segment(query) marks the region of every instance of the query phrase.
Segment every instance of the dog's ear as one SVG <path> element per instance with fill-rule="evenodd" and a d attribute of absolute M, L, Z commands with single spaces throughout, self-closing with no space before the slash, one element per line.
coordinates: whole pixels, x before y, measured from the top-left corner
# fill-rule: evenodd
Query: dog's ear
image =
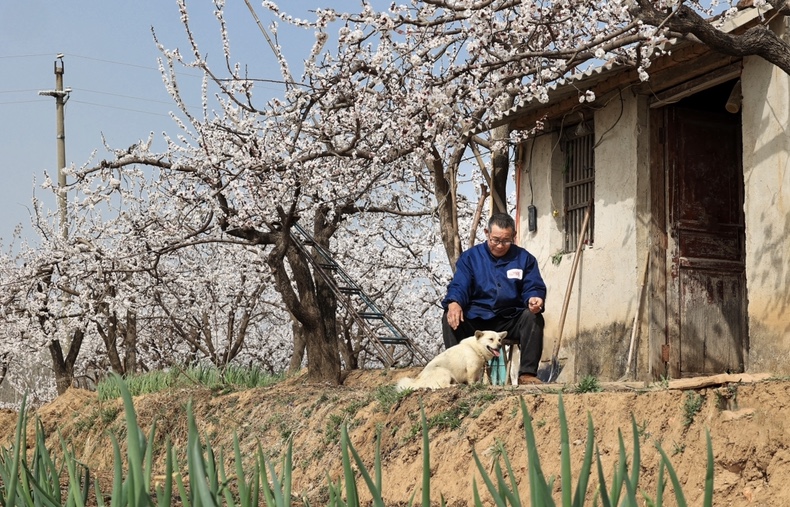
<path fill-rule="evenodd" d="M 474 335 L 478 340 L 484 334 L 483 331 L 477 330 L 476 330 Z"/>
<path fill-rule="evenodd" d="M 497 334 L 499 334 L 499 335 L 502 340 L 507 336 L 508 332 L 507 331 L 503 331 Z"/>

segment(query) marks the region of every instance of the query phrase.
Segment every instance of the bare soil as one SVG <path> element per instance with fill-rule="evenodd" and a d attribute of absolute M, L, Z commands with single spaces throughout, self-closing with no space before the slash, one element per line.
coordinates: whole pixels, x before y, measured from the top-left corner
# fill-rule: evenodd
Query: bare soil
<path fill-rule="evenodd" d="M 422 480 L 422 441 L 419 429 L 421 405 L 434 425 L 430 430 L 431 498 L 438 505 L 442 496 L 450 507 L 471 505 L 474 477 L 488 506 L 492 504 L 473 459 L 473 449 L 490 472 L 499 450 L 504 448 L 512 463 L 523 501 L 528 502 L 527 460 L 520 404 L 522 397 L 532 419 L 541 466 L 546 476 L 560 476 L 559 392 L 562 396 L 568 421 L 575 483 L 586 443 L 588 413 L 595 427 L 595 443 L 609 481 L 619 453 L 618 429 L 622 434 L 629 457 L 633 451 L 632 416 L 636 422 L 642 457 L 639 488 L 651 497 L 655 496 L 659 457 L 655 444 L 660 443 L 672 462 L 689 505 L 701 505 L 706 469 L 706 430 L 710 430 L 715 464 L 714 506 L 790 506 L 790 440 L 787 418 L 790 408 L 790 380 L 777 379 L 719 382 L 703 387 L 690 383 L 671 385 L 606 384 L 603 392 L 575 393 L 573 385 L 546 385 L 539 387 L 459 386 L 441 390 L 413 392 L 390 407 L 383 403 L 379 387 L 418 370 L 353 371 L 340 388 L 307 384 L 302 375 L 270 387 L 232 392 L 189 389 L 136 397 L 134 401 L 141 427 L 147 433 L 155 420 L 158 450 L 168 434 L 176 449 L 184 449 L 187 437 L 186 406 L 190 399 L 200 430 L 215 448 L 231 455 L 233 435 L 237 433 L 245 459 L 252 459 L 258 444 L 273 458 L 280 458 L 292 436 L 294 445 L 294 494 L 308 498 L 313 506 L 325 504 L 328 478 L 337 480 L 340 476 L 339 423 L 348 423 L 351 442 L 372 470 L 376 435 L 380 432 L 384 491 L 387 505 L 405 505 L 413 493 L 419 504 Z M 126 432 L 121 400 L 99 402 L 95 393 L 74 389 L 34 412 L 44 425 L 50 449 L 60 449 L 57 429 L 73 446 L 80 460 L 101 476 L 112 470 L 113 459 L 109 433 L 123 442 Z M 6 447 L 12 442 L 18 414 L 0 411 L 0 445 Z M 560 480 L 555 480 L 555 499 L 559 501 Z M 596 474 L 592 474 L 590 496 L 597 485 Z M 369 498 L 363 482 L 359 481 L 363 499 Z M 28 444 L 32 446 L 33 426 L 28 429 Z M 675 505 L 674 498 L 666 498 L 665 505 Z"/>

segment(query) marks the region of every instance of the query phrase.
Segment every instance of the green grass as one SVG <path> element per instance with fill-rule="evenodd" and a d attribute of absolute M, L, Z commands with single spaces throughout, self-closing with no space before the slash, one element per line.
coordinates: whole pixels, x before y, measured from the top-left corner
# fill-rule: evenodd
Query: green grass
<path fill-rule="evenodd" d="M 602 389 L 599 379 L 593 375 L 587 375 L 582 378 L 578 384 L 574 387 L 573 392 L 578 393 L 583 393 L 600 392 Z"/>
<path fill-rule="evenodd" d="M 459 428 L 463 418 L 469 415 L 471 409 L 469 403 L 464 401 L 460 401 L 450 409 L 439 413 L 428 419 L 428 428 L 438 428 L 454 430 Z"/>
<path fill-rule="evenodd" d="M 439 428 L 446 430 L 453 430 L 458 429 L 461 425 L 462 419 L 469 415 L 471 411 L 471 407 L 469 403 L 465 401 L 460 401 L 449 409 L 436 414 L 426 419 L 424 430 Z M 418 436 L 423 430 L 423 426 L 421 422 L 416 422 L 410 429 L 403 441 L 407 442 Z"/>
<path fill-rule="evenodd" d="M 121 407 L 111 406 L 102 406 L 100 405 L 84 415 L 80 414 L 75 417 L 74 428 L 75 432 L 79 433 L 93 430 L 97 424 L 106 427 L 115 422 L 118 416 L 121 411 Z"/>
<path fill-rule="evenodd" d="M 650 432 L 647 431 L 648 421 L 643 421 L 641 425 L 637 425 L 637 432 L 639 437 L 644 441 L 645 441 L 651 436 Z"/>
<path fill-rule="evenodd" d="M 696 415 L 701 409 L 704 400 L 703 396 L 695 391 L 687 391 L 686 394 L 683 407 L 684 427 L 687 428 L 692 424 Z"/>
<path fill-rule="evenodd" d="M 186 368 L 174 367 L 166 371 L 153 371 L 137 375 L 132 375 L 125 378 L 126 385 L 132 396 L 155 393 L 174 388 L 193 387 L 199 386 L 210 389 L 226 391 L 264 387 L 275 384 L 283 380 L 284 375 L 272 375 L 259 368 L 230 365 L 222 369 L 212 366 L 198 366 Z M 120 388 L 116 377 L 112 376 L 100 382 L 97 386 L 97 391 L 99 400 L 115 399 L 120 397 Z"/>
<path fill-rule="evenodd" d="M 378 402 L 380 411 L 388 414 L 392 408 L 397 405 L 412 392 L 410 390 L 398 391 L 395 385 L 389 384 L 378 386 L 373 393 L 374 399 Z"/>
<path fill-rule="evenodd" d="M 339 442 L 341 431 L 343 424 L 343 416 L 336 414 L 330 414 L 325 426 L 324 432 L 323 443 L 327 445 L 337 444 Z"/>

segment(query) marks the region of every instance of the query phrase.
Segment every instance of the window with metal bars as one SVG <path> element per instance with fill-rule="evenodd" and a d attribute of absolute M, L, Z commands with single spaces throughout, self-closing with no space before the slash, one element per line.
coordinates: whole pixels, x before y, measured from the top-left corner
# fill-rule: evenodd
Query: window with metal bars
<path fill-rule="evenodd" d="M 594 165 L 594 133 L 584 124 L 579 125 L 585 125 L 583 129 L 577 128 L 572 131 L 577 134 L 565 139 L 564 218 L 564 251 L 571 252 L 576 250 L 583 225 L 586 211 L 588 206 L 594 199 L 595 170 Z M 590 205 L 590 216 L 583 242 L 588 245 L 592 245 L 594 236 L 594 208 Z"/>

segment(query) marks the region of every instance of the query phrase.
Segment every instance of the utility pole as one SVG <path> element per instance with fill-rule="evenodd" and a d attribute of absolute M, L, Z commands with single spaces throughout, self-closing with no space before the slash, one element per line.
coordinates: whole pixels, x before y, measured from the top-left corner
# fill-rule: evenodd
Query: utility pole
<path fill-rule="evenodd" d="M 72 89 L 63 87 L 64 64 L 63 60 L 64 54 L 58 53 L 54 62 L 55 84 L 55 90 L 38 91 L 38 95 L 54 97 L 56 102 L 56 116 L 57 132 L 56 136 L 57 158 L 57 174 L 58 184 L 57 195 L 59 214 L 59 225 L 64 242 L 68 237 L 66 179 L 65 168 L 66 164 L 65 147 L 64 107 Z M 78 352 L 82 341 L 82 332 L 66 329 L 65 354 L 58 338 L 52 337 L 49 344 L 49 350 L 52 362 L 58 394 L 62 394 L 73 383 L 73 369 L 76 356 L 71 349 L 76 345 L 76 352 Z M 65 308 L 70 297 L 67 291 L 62 291 L 61 303 Z"/>
<path fill-rule="evenodd" d="M 55 81 L 56 85 L 55 90 L 46 90 L 37 92 L 39 95 L 48 96 L 54 96 L 56 103 L 56 113 L 57 133 L 56 142 L 57 146 L 58 180 L 58 199 L 59 217 L 61 233 L 64 239 L 68 236 L 66 183 L 65 165 L 66 167 L 65 145 L 64 107 L 69 95 L 71 88 L 63 89 L 63 81 L 64 69 L 63 54 L 59 53 L 56 57 L 54 64 Z"/>

